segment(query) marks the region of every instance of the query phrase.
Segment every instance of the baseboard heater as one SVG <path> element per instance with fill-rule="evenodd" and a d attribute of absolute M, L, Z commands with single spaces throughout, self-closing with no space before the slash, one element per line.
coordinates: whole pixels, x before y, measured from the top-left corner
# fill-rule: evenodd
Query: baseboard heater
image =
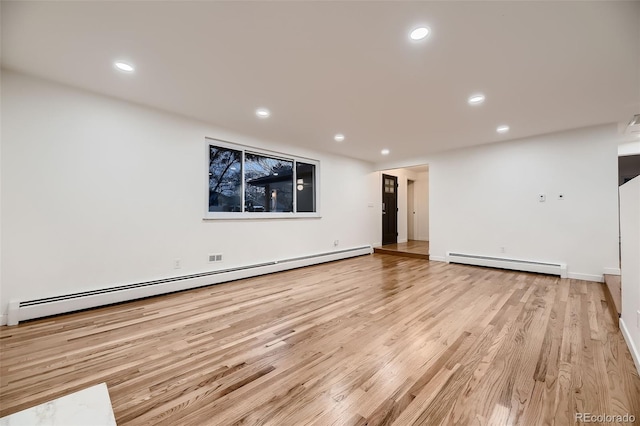
<path fill-rule="evenodd" d="M 129 284 L 106 288 L 26 301 L 10 301 L 7 319 L 7 325 L 15 325 L 22 321 L 118 303 L 168 293 L 200 287 L 282 271 L 337 260 L 369 254 L 373 252 L 372 246 L 362 246 L 354 248 L 255 264 L 232 268 Z"/>
<path fill-rule="evenodd" d="M 527 260 L 503 258 L 451 252 L 447 252 L 446 261 L 449 263 L 454 263 L 489 267 L 514 270 L 557 275 L 563 278 L 567 278 L 567 266 L 563 263 L 553 263 Z"/>

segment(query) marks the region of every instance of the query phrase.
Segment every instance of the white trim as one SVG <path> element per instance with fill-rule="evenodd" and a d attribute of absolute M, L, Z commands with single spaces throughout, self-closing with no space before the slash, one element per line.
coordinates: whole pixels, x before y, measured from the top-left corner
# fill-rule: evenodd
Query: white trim
<path fill-rule="evenodd" d="M 13 325 L 11 320 L 14 319 L 16 324 L 20 321 L 81 310 L 158 295 L 247 278 L 338 260 L 369 254 L 373 252 L 372 246 L 362 246 L 333 252 L 317 253 L 312 255 L 289 259 L 284 259 L 256 265 L 248 265 L 243 267 L 217 272 L 205 273 L 201 276 L 189 276 L 157 283 L 152 283 L 141 286 L 122 289 L 116 288 L 112 290 L 106 289 L 101 293 L 75 295 L 51 301 L 45 301 L 21 306 L 17 300 L 10 303 L 8 324 Z"/>
<path fill-rule="evenodd" d="M 1 314 L 0 317 L 0 326 L 4 326 L 7 325 L 7 315 L 5 314 Z"/>
<path fill-rule="evenodd" d="M 398 244 L 403 243 L 407 243 L 408 241 L 408 239 L 401 239 L 397 240 L 397 242 Z"/>
<path fill-rule="evenodd" d="M 634 361 L 635 367 L 639 374 L 640 372 L 640 354 L 631 337 L 629 333 L 625 323 L 621 317 L 619 320 L 620 329 Z"/>
<path fill-rule="evenodd" d="M 319 212 L 311 213 L 275 212 L 208 212 L 204 218 L 202 219 L 206 221 L 213 220 L 247 220 L 256 219 L 260 220 L 267 219 L 299 219 L 322 218 L 322 216 Z"/>
<path fill-rule="evenodd" d="M 7 321 L 7 325 L 11 326 L 13 325 L 17 325 L 19 321 L 19 316 L 18 312 L 19 306 L 19 301 L 15 300 L 11 300 L 8 305 Z"/>
<path fill-rule="evenodd" d="M 618 156 L 623 156 L 636 155 L 640 154 L 640 141 L 633 141 L 624 143 L 618 145 Z"/>
<path fill-rule="evenodd" d="M 446 261 L 449 263 L 455 263 L 496 268 L 550 274 L 557 275 L 563 278 L 567 278 L 567 264 L 559 262 L 550 262 L 534 260 L 498 257 L 459 252 L 446 252 Z"/>
<path fill-rule="evenodd" d="M 603 274 L 608 275 L 621 275 L 621 269 L 619 268 L 603 268 Z"/>
<path fill-rule="evenodd" d="M 604 277 L 601 275 L 588 274 L 578 273 L 568 273 L 568 274 L 567 278 L 588 281 L 597 282 L 601 283 L 604 282 Z"/>
<path fill-rule="evenodd" d="M 285 160 L 294 160 L 304 162 L 318 162 L 318 160 L 312 158 L 289 154 L 254 146 L 246 145 L 215 138 L 207 137 L 205 135 L 205 144 L 207 148 L 207 154 L 208 152 L 208 145 L 213 144 L 225 148 L 241 151 L 247 150 L 251 153 L 261 155 L 268 155 Z M 207 156 L 207 165 L 208 163 L 208 154 Z"/>
<path fill-rule="evenodd" d="M 429 255 L 429 260 L 431 261 L 444 262 L 449 263 L 446 258 L 447 257 L 439 256 Z"/>

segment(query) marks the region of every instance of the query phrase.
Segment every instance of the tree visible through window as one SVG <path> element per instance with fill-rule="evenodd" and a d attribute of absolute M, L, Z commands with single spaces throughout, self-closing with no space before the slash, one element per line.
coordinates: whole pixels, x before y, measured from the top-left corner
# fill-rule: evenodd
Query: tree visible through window
<path fill-rule="evenodd" d="M 242 152 L 235 150 L 218 147 L 210 145 L 209 178 L 209 212 L 241 212 L 242 180 Z"/>

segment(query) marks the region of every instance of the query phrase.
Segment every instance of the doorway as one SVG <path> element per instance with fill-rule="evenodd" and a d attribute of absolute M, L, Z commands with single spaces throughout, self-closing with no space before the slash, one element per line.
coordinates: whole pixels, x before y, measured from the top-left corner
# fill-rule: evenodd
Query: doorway
<path fill-rule="evenodd" d="M 408 241 L 416 240 L 416 221 L 415 198 L 415 181 L 411 180 L 407 180 L 407 237 Z"/>
<path fill-rule="evenodd" d="M 398 210 L 397 201 L 398 177 L 382 174 L 382 244 L 396 244 L 398 235 L 397 226 L 397 214 Z"/>

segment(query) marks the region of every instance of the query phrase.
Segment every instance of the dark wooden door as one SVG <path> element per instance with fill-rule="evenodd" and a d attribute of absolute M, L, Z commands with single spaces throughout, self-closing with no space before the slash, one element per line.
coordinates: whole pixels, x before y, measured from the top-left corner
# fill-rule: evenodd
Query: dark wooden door
<path fill-rule="evenodd" d="M 382 177 L 382 198 L 383 202 L 382 207 L 382 245 L 397 243 L 397 214 L 398 210 L 397 203 L 397 190 L 398 186 L 397 181 L 397 177 L 383 174 Z"/>

